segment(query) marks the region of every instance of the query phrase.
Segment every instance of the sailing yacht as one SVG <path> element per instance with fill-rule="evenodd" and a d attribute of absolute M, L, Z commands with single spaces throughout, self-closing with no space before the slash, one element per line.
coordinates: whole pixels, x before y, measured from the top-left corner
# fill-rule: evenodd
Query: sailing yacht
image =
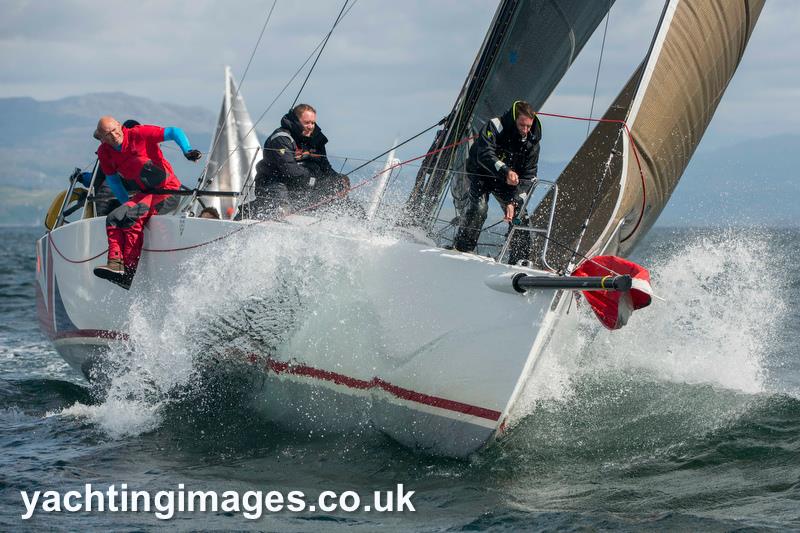
<path fill-rule="evenodd" d="M 226 74 L 226 91 L 203 185 L 188 198 L 179 214 L 151 218 L 145 236 L 145 250 L 130 292 L 92 276 L 92 269 L 105 260 L 105 220 L 92 217 L 91 203 L 67 217 L 72 190 L 64 196 L 54 228 L 37 241 L 37 300 L 41 327 L 65 360 L 90 378 L 103 371 L 103 355 L 115 344 L 131 342 L 131 317 L 126 314 L 138 297 L 163 298 L 180 286 L 203 292 L 205 281 L 190 275 L 190 266 L 211 250 L 223 250 L 245 262 L 253 256 L 242 251 L 257 243 L 275 267 L 268 292 L 247 295 L 248 307 L 239 309 L 248 327 L 233 326 L 209 343 L 196 364 L 235 369 L 249 377 L 254 409 L 269 419 L 296 430 L 341 430 L 366 422 L 405 445 L 431 453 L 462 457 L 481 449 L 501 434 L 544 349 L 553 345 L 556 331 L 574 328 L 573 290 L 607 289 L 606 280 L 583 283 L 574 275 L 601 256 L 628 254 L 652 226 L 676 186 L 739 63 L 763 5 L 763 0 L 667 0 L 650 48 L 642 51 L 643 61 L 556 181 L 538 180 L 539 203 L 527 205 L 533 217 L 530 226 L 515 226 L 489 257 L 448 250 L 458 216 L 470 134 L 519 98 L 540 109 L 613 4 L 564 0 L 502 0 L 465 83 L 423 163 L 396 227 L 379 234 L 346 231 L 311 214 L 294 214 L 280 220 L 249 220 L 246 215 L 260 143 L 229 70 Z M 534 243 L 527 260 L 508 265 L 508 241 L 519 231 L 531 232 Z M 193 217 L 201 200 L 219 207 L 223 221 Z M 358 268 L 357 276 L 343 272 L 330 260 L 339 256 Z M 617 287 L 627 299 L 636 288 L 622 279 Z"/>

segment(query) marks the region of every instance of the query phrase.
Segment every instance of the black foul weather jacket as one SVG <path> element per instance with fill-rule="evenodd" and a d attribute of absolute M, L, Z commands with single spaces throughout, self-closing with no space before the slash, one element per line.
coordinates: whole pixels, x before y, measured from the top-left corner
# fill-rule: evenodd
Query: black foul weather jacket
<path fill-rule="evenodd" d="M 314 186 L 316 179 L 335 174 L 326 155 L 325 144 L 329 141 L 319 127 L 315 127 L 310 137 L 302 136 L 302 127 L 294 113 L 289 112 L 281 120 L 281 127 L 275 130 L 265 142 L 263 158 L 256 166 L 256 195 L 270 184 L 277 182 L 285 184 L 288 189 L 308 189 Z"/>
<path fill-rule="evenodd" d="M 501 189 L 505 186 L 511 192 L 518 188 L 506 184 L 506 176 L 511 169 L 518 174 L 520 181 L 519 190 L 527 190 L 538 174 L 538 162 L 542 132 L 541 124 L 537 116 L 527 136 L 522 137 L 517 129 L 514 107 L 499 118 L 493 118 L 489 120 L 470 149 L 466 169 L 472 177 L 495 182 L 495 186 Z"/>

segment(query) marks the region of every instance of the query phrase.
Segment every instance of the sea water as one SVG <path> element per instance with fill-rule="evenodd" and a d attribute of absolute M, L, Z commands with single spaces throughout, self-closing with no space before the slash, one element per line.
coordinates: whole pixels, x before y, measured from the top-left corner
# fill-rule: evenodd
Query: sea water
<path fill-rule="evenodd" d="M 275 269 L 304 273 L 303 266 L 271 263 L 261 247 L 247 248 L 219 274 L 219 262 L 198 260 L 185 275 L 195 277 L 169 295 L 170 313 L 157 313 L 152 301 L 136 300 L 131 308 L 132 341 L 114 346 L 117 365 L 100 391 L 63 362 L 37 328 L 34 291 L 34 242 L 41 232 L 38 228 L 3 228 L 0 261 L 0 530 L 149 530 L 168 526 L 186 530 L 227 529 L 284 531 L 335 530 L 466 530 L 639 529 L 728 530 L 740 528 L 800 529 L 800 305 L 796 296 L 800 287 L 800 231 L 792 229 L 654 229 L 633 257 L 650 269 L 657 300 L 634 315 L 623 330 L 607 332 L 581 304 L 574 306 L 579 328 L 561 333 L 541 359 L 513 414 L 508 434 L 468 460 L 436 458 L 406 449 L 367 426 L 344 432 L 289 432 L 256 417 L 247 402 L 246 384 L 233 377 L 211 382 L 197 374 L 196 353 L 209 348 L 205 338 L 236 330 L 237 323 L 216 324 L 212 317 L 262 304 L 251 297 L 274 289 Z M 413 493 L 414 512 L 279 512 L 248 521 L 241 513 L 183 512 L 164 522 L 151 513 L 37 512 L 27 521 L 20 491 L 81 490 L 87 482 L 100 489 L 123 483 L 134 490 L 223 490 L 302 491 L 311 496 L 326 490 L 367 493 L 401 484 Z M 352 266 L 330 254 L 335 275 L 358 277 Z M 205 283 L 202 294 L 188 288 L 198 279 Z"/>

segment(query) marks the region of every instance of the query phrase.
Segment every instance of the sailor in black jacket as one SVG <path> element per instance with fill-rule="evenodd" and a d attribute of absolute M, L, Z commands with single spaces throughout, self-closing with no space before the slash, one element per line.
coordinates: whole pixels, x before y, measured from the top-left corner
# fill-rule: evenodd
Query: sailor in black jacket
<path fill-rule="evenodd" d="M 257 205 L 256 209 L 262 213 L 273 213 L 279 208 L 287 212 L 307 207 L 329 197 L 333 197 L 349 189 L 349 181 L 347 177 L 334 171 L 327 157 L 325 146 L 328 140 L 316 123 L 316 110 L 308 104 L 299 104 L 282 118 L 280 127 L 275 130 L 265 142 L 263 158 L 256 166 L 255 188 Z"/>
<path fill-rule="evenodd" d="M 469 175 L 469 190 L 466 197 L 466 203 L 454 244 L 457 250 L 471 252 L 475 250 L 488 210 L 488 197 L 491 192 L 503 207 L 506 221 L 510 222 L 517 216 L 537 177 L 541 135 L 541 124 L 530 105 L 523 101 L 515 101 L 510 110 L 501 117 L 489 120 L 470 149 L 466 169 Z"/>

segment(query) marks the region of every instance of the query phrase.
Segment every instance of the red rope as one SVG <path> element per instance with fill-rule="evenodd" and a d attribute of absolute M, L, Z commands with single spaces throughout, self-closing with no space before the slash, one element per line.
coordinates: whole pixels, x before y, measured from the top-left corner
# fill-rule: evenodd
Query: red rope
<path fill-rule="evenodd" d="M 347 190 L 308 206 L 299 209 L 289 214 L 294 214 L 309 210 L 331 202 L 337 198 L 343 197 L 348 193 L 363 186 L 387 172 L 390 172 L 396 168 L 427 157 L 475 139 L 478 135 L 474 135 L 460 140 L 449 145 L 428 152 L 422 155 L 397 163 L 362 181 L 355 186 L 351 187 Z"/>
<path fill-rule="evenodd" d="M 630 145 L 636 161 L 640 176 L 642 188 L 642 205 L 638 219 L 632 231 L 626 236 L 619 241 L 624 242 L 633 236 L 637 230 L 642 220 L 645 211 L 647 194 L 646 185 L 643 169 L 642 169 L 637 149 L 631 132 L 627 124 L 624 120 L 596 119 L 567 115 L 538 112 L 539 115 L 583 121 L 599 122 L 616 123 L 621 124 L 624 128 L 628 137 Z"/>
<path fill-rule="evenodd" d="M 254 223 L 238 228 L 231 232 L 206 242 L 184 247 L 167 249 L 157 249 L 143 248 L 144 251 L 155 253 L 166 252 L 174 252 L 188 250 L 202 247 L 225 239 L 235 234 L 261 222 L 259 221 Z"/>
<path fill-rule="evenodd" d="M 51 247 L 65 260 L 70 263 L 77 264 L 88 262 L 93 260 L 107 253 L 108 248 L 96 255 L 87 259 L 79 260 L 73 260 L 66 257 L 56 246 L 53 240 L 51 235 L 48 235 L 48 242 Z"/>

